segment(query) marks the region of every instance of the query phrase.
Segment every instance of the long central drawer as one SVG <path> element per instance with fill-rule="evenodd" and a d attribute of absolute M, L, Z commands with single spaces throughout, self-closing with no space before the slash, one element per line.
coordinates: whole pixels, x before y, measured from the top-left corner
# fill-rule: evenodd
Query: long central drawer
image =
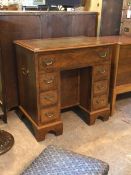
<path fill-rule="evenodd" d="M 90 66 L 91 65 L 99 63 L 100 64 L 104 62 L 104 63 L 109 62 L 110 58 L 110 47 L 104 46 L 102 47 L 89 48 L 83 49 L 71 50 L 67 52 L 63 51 L 62 51 L 58 53 L 48 54 L 44 55 L 39 54 L 39 69 L 40 71 L 44 71 L 48 72 L 53 71 L 57 69 L 61 69 L 62 70 L 71 68 L 76 67 L 86 67 L 86 65 Z"/>

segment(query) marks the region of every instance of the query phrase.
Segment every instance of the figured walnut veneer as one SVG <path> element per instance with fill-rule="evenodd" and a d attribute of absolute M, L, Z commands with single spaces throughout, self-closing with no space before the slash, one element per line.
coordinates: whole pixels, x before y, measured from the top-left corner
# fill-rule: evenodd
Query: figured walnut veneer
<path fill-rule="evenodd" d="M 100 117 L 104 120 L 108 120 L 110 112 L 110 108 L 108 100 L 109 95 L 110 73 L 111 60 L 112 52 L 112 44 L 106 44 L 105 41 L 100 41 L 96 38 L 80 37 L 70 37 L 68 38 L 40 40 L 30 40 L 16 41 L 17 67 L 18 72 L 19 88 L 20 110 L 23 112 L 33 125 L 36 139 L 39 141 L 44 139 L 46 133 L 50 131 L 54 131 L 57 135 L 62 134 L 63 130 L 63 126 L 60 114 L 61 109 L 64 109 L 69 107 L 78 106 L 86 115 L 85 121 L 90 125 L 95 123 L 96 118 Z"/>

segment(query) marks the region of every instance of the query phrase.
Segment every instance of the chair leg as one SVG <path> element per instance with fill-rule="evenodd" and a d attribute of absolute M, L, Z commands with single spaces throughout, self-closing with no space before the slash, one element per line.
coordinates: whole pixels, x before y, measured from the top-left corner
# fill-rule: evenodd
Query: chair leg
<path fill-rule="evenodd" d="M 2 106 L 0 103 L 1 111 L 2 109 L 2 114 L 0 114 L 0 116 L 5 124 L 6 122 L 7 124 L 7 112 L 6 105 L 5 107 L 2 103 Z"/>
<path fill-rule="evenodd" d="M 3 118 L 2 116 L 4 123 L 7 123 L 7 111 L 6 106 L 3 105 L 3 110 L 2 108 L 4 115 L 3 113 Z"/>

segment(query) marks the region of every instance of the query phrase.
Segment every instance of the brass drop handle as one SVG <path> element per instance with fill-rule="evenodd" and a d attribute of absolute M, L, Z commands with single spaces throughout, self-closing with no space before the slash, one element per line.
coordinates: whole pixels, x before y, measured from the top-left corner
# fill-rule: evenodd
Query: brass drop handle
<path fill-rule="evenodd" d="M 104 100 L 96 100 L 96 104 L 100 104 L 101 103 L 99 102 L 104 103 Z"/>
<path fill-rule="evenodd" d="M 48 59 L 45 59 L 43 62 L 44 67 L 45 65 L 48 66 L 52 65 L 54 63 L 54 59 L 52 58 Z"/>
<path fill-rule="evenodd" d="M 21 68 L 22 74 L 26 76 L 28 76 L 30 72 L 29 72 L 28 68 L 26 71 L 26 68 L 22 67 L 24 68 Z"/>
<path fill-rule="evenodd" d="M 52 84 L 54 80 L 53 78 L 49 79 L 45 79 L 44 82 L 47 84 Z"/>
<path fill-rule="evenodd" d="M 23 66 L 23 68 L 21 68 L 22 74 L 25 75 L 26 73 L 25 74 L 26 70 Z"/>
<path fill-rule="evenodd" d="M 102 105 L 105 101 L 103 100 L 101 100 Z"/>
<path fill-rule="evenodd" d="M 104 74 L 106 71 L 106 69 L 102 67 L 101 66 L 98 70 L 99 73 Z"/>
<path fill-rule="evenodd" d="M 107 71 L 103 68 L 100 68 L 99 71 L 99 72 L 103 74 Z"/>
<path fill-rule="evenodd" d="M 101 72 L 103 74 L 106 72 L 104 68 Z"/>
<path fill-rule="evenodd" d="M 45 99 L 52 102 L 54 101 L 52 96 L 45 96 L 44 99 Z"/>
<path fill-rule="evenodd" d="M 100 52 L 99 55 L 101 58 L 106 58 L 107 56 L 107 51 L 103 52 Z"/>
<path fill-rule="evenodd" d="M 49 118 L 53 118 L 54 116 L 54 114 L 52 113 L 47 113 L 49 112 L 45 113 L 45 115 Z"/>
<path fill-rule="evenodd" d="M 99 90 L 104 89 L 104 85 L 97 85 L 97 89 Z"/>
<path fill-rule="evenodd" d="M 96 104 L 99 104 L 99 100 L 96 100 Z"/>

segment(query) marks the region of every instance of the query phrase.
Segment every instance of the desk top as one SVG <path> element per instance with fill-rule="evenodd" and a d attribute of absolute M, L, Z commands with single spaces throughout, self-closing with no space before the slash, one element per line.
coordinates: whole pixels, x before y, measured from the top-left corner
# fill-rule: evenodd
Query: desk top
<path fill-rule="evenodd" d="M 89 37 L 82 36 L 78 37 L 69 37 L 59 38 L 41 39 L 24 40 L 20 40 L 14 41 L 14 43 L 32 51 L 37 53 L 38 52 L 53 51 L 62 50 L 73 49 L 84 48 L 101 46 L 108 45 L 112 45 L 116 44 L 123 45 L 131 44 L 131 37 L 123 36 L 115 36 L 97 37 Z"/>

